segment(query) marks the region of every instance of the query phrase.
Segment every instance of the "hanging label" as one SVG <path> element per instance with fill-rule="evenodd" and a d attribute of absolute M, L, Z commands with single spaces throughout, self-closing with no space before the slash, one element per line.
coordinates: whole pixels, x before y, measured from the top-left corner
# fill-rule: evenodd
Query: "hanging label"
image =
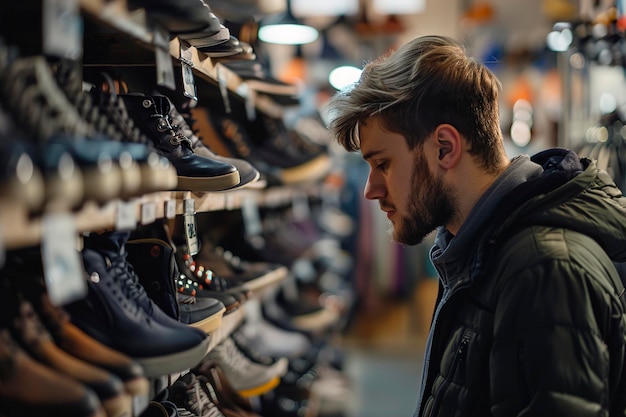
<path fill-rule="evenodd" d="M 47 55 L 76 60 L 82 57 L 83 22 L 80 13 L 78 0 L 47 0 L 42 2 L 42 26 L 43 36 L 42 45 L 43 53 Z"/>
<path fill-rule="evenodd" d="M 146 202 L 141 205 L 141 224 L 145 225 L 155 222 L 156 218 L 156 204 L 153 202 Z"/>
<path fill-rule="evenodd" d="M 197 88 L 195 82 L 193 71 L 194 64 L 193 63 L 193 54 L 191 48 L 181 43 L 180 48 L 180 56 L 182 77 L 183 89 L 183 94 L 192 101 L 188 104 L 192 108 L 196 106 L 198 101 L 197 94 Z"/>
<path fill-rule="evenodd" d="M 172 58 L 169 52 L 169 33 L 164 28 L 157 24 L 155 24 L 153 28 L 154 32 L 155 56 L 157 76 L 157 85 L 168 88 L 171 90 L 176 90 L 176 86 Z"/>
<path fill-rule="evenodd" d="M 174 219 L 176 215 L 176 200 L 168 200 L 166 201 L 165 202 L 165 206 L 164 210 L 165 216 L 168 219 Z"/>
<path fill-rule="evenodd" d="M 116 220 L 116 230 L 132 230 L 136 227 L 137 221 L 137 204 L 136 200 L 131 200 L 129 201 L 119 201 L 117 205 Z"/>
<path fill-rule="evenodd" d="M 232 111 L 228 94 L 227 82 L 226 75 L 219 65 L 215 66 L 216 73 L 219 89 L 223 102 L 226 113 L 230 114 Z"/>
<path fill-rule="evenodd" d="M 197 254 L 199 249 L 198 244 L 197 229 L 195 219 L 195 201 L 192 199 L 184 199 L 184 222 L 185 234 L 187 242 L 187 246 L 190 254 L 192 256 Z"/>
<path fill-rule="evenodd" d="M 256 93 L 254 89 L 250 89 L 245 96 L 245 104 L 247 119 L 250 121 L 254 121 L 256 118 L 256 104 L 255 106 L 256 98 Z"/>
<path fill-rule="evenodd" d="M 241 210 L 243 218 L 245 231 L 247 236 L 252 236 L 261 235 L 262 231 L 262 224 L 261 217 L 258 205 L 256 200 L 252 197 L 247 197 L 243 199 Z"/>
<path fill-rule="evenodd" d="M 42 218 L 42 236 L 41 251 L 46 287 L 50 300 L 54 305 L 59 306 L 85 297 L 87 290 L 84 268 L 76 246 L 77 240 L 77 234 L 73 217 L 67 213 L 49 213 Z"/>

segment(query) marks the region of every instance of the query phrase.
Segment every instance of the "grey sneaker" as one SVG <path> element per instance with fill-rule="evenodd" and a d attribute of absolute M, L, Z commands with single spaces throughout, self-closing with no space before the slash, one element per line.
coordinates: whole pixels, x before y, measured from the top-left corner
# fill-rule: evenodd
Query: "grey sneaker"
<path fill-rule="evenodd" d="M 280 382 L 280 377 L 286 373 L 288 365 L 288 358 L 281 358 L 271 365 L 265 365 L 254 362 L 245 355 L 236 345 L 232 338 L 228 337 L 210 351 L 202 362 L 197 368 L 197 373 L 202 374 L 214 364 L 219 365 L 223 370 L 227 378 L 235 390 L 243 397 L 250 397 L 262 395 L 276 387 Z"/>
<path fill-rule="evenodd" d="M 212 401 L 202 387 L 201 382 L 193 373 L 189 372 L 181 377 L 173 383 L 169 389 L 170 400 L 178 407 L 178 416 L 218 417 L 225 417 L 214 402 Z"/>

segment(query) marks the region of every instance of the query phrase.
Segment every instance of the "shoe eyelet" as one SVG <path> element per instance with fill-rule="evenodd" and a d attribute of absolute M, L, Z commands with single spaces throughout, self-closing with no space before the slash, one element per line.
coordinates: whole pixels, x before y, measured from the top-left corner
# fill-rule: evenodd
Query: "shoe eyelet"
<path fill-rule="evenodd" d="M 147 99 L 145 99 L 142 101 L 142 105 L 144 108 L 148 108 L 152 106 L 152 104 L 151 100 Z"/>

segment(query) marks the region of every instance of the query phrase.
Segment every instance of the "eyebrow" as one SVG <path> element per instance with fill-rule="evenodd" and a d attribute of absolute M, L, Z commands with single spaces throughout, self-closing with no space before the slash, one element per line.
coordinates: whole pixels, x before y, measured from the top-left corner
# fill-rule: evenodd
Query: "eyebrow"
<path fill-rule="evenodd" d="M 365 160 L 371 159 L 373 157 L 383 152 L 381 151 L 383 150 L 372 150 L 374 151 L 370 151 L 364 154 L 362 154 L 362 158 Z"/>

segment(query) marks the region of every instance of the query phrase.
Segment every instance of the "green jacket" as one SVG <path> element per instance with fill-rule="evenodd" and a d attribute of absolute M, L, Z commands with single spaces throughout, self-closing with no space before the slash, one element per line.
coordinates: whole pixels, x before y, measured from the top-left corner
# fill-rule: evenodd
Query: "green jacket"
<path fill-rule="evenodd" d="M 514 163 L 506 180 L 496 182 L 478 205 L 455 237 L 440 229 L 430 256 L 440 276 L 440 294 L 428 343 L 421 390 L 415 416 L 538 417 L 626 416 L 626 298 L 623 284 L 613 262 L 626 260 L 626 201 L 607 173 L 598 170 L 594 162 L 578 158 L 572 151 L 553 149 Z"/>

